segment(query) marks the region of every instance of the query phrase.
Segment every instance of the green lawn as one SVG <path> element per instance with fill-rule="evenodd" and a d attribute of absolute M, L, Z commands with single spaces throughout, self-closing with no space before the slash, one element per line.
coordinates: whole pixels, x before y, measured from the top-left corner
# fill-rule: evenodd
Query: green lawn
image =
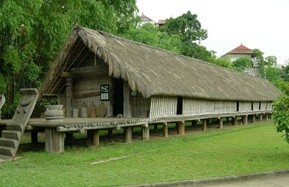
<path fill-rule="evenodd" d="M 188 133 L 184 136 L 171 136 L 168 138 L 157 138 L 148 142 L 137 140 L 130 144 L 126 144 L 119 142 L 102 144 L 99 148 L 81 146 L 81 147 L 66 148 L 65 153 L 57 155 L 49 154 L 45 153 L 44 150 L 34 152 L 24 151 L 19 155 L 25 158 L 16 161 L 0 163 L 0 186 L 107 186 L 151 183 L 206 178 L 221 176 L 238 175 L 275 170 L 289 169 L 289 146 L 283 139 L 280 133 L 276 133 L 271 121 L 270 123 L 257 124 L 210 130 L 206 132 L 198 132 Z M 116 159 L 106 162 L 97 163 L 108 159 Z"/>

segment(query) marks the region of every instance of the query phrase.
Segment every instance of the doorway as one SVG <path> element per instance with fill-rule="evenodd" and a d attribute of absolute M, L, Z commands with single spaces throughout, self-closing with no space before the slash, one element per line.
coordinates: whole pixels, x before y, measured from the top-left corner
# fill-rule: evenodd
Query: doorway
<path fill-rule="evenodd" d="M 182 115 L 183 113 L 183 97 L 177 97 L 177 115 Z"/>
<path fill-rule="evenodd" d="M 113 115 L 116 116 L 119 114 L 123 115 L 124 102 L 123 85 L 123 80 L 121 79 L 114 79 L 113 82 L 113 92 L 114 90 L 113 99 Z"/>

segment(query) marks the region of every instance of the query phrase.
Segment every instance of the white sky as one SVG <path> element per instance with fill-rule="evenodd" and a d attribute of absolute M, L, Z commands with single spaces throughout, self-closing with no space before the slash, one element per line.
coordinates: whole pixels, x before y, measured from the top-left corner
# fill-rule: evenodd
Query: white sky
<path fill-rule="evenodd" d="M 156 22 L 161 19 L 174 18 L 180 16 L 190 10 L 194 14 L 198 14 L 198 19 L 201 23 L 203 28 L 208 31 L 208 38 L 202 42 L 202 45 L 206 46 L 208 50 L 216 51 L 218 57 L 238 46 L 242 43 L 249 48 L 253 49 L 257 48 L 264 52 L 264 57 L 272 55 L 277 57 L 278 64 L 284 64 L 285 60 L 289 59 L 289 0 L 137 0 L 137 5 L 139 9 L 139 14 L 143 13 Z"/>

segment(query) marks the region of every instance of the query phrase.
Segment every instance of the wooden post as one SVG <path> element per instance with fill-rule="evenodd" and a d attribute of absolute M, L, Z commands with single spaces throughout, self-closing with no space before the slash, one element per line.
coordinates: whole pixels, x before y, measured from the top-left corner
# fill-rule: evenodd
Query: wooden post
<path fill-rule="evenodd" d="M 259 114 L 259 120 L 262 121 L 263 119 L 263 115 L 261 114 Z"/>
<path fill-rule="evenodd" d="M 269 120 L 269 114 L 265 114 L 265 119 L 268 120 Z"/>
<path fill-rule="evenodd" d="M 38 141 L 38 132 L 36 131 L 31 131 L 31 142 L 33 145 L 37 145 Z"/>
<path fill-rule="evenodd" d="M 73 81 L 71 77 L 67 77 L 66 80 L 66 107 L 65 105 L 66 109 L 66 117 L 72 117 L 72 98 L 73 100 L 72 95 L 72 83 Z"/>
<path fill-rule="evenodd" d="M 255 123 L 256 121 L 256 116 L 254 114 L 252 117 L 252 123 Z"/>
<path fill-rule="evenodd" d="M 163 125 L 163 135 L 164 137 L 168 137 L 168 127 L 167 122 L 164 122 Z"/>
<path fill-rule="evenodd" d="M 223 118 L 220 118 L 219 121 L 219 128 L 222 129 L 223 129 Z"/>
<path fill-rule="evenodd" d="M 234 117 L 232 117 L 232 124 L 234 125 L 238 125 L 238 117 L 236 116 Z"/>
<path fill-rule="evenodd" d="M 148 124 L 145 124 L 142 128 L 142 138 L 143 140 L 147 140 L 148 142 L 149 138 L 149 128 Z"/>
<path fill-rule="evenodd" d="M 203 129 L 201 130 L 206 131 L 207 129 L 207 119 L 204 119 L 203 122 Z"/>
<path fill-rule="evenodd" d="M 244 125 L 248 124 L 248 116 L 246 115 L 244 116 L 242 116 L 242 122 Z"/>
<path fill-rule="evenodd" d="M 131 118 L 131 110 L 130 95 L 130 90 L 129 86 L 127 82 L 124 82 L 123 85 L 123 94 L 124 98 L 123 96 L 124 100 L 123 103 L 124 103 L 123 107 L 124 117 L 129 118 Z"/>
<path fill-rule="evenodd" d="M 92 133 L 92 145 L 95 146 L 99 146 L 100 142 L 99 135 L 99 130 L 93 130 Z"/>
<path fill-rule="evenodd" d="M 185 135 L 185 122 L 183 121 L 179 122 L 177 122 L 177 131 L 179 135 Z"/>
<path fill-rule="evenodd" d="M 64 133 L 58 133 L 56 130 L 56 128 L 46 128 L 45 131 L 45 150 L 49 153 L 63 153 L 64 151 Z"/>
<path fill-rule="evenodd" d="M 132 141 L 132 127 L 124 127 L 125 139 L 125 143 L 131 143 Z"/>

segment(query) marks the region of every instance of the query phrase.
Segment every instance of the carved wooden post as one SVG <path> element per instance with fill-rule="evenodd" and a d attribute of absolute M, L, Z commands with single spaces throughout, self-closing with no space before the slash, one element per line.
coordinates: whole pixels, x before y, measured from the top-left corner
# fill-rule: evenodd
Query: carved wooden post
<path fill-rule="evenodd" d="M 147 123 L 142 127 L 142 138 L 143 140 L 147 140 L 148 142 L 149 138 L 149 127 Z"/>
<path fill-rule="evenodd" d="M 219 121 L 219 128 L 222 129 L 223 129 L 223 118 L 220 118 Z"/>
<path fill-rule="evenodd" d="M 244 116 L 242 116 L 242 123 L 246 125 L 247 123 L 248 125 L 248 116 L 246 115 Z"/>
<path fill-rule="evenodd" d="M 185 133 L 185 122 L 183 121 L 179 122 L 177 122 L 177 130 L 179 135 L 184 135 Z"/>
<path fill-rule="evenodd" d="M 203 120 L 203 129 L 201 130 L 206 131 L 207 129 L 207 119 L 203 119 L 202 122 Z"/>
<path fill-rule="evenodd" d="M 55 128 L 46 128 L 45 131 L 45 150 L 50 153 L 63 153 L 64 151 L 64 133 L 58 133 Z"/>
<path fill-rule="evenodd" d="M 125 136 L 125 142 L 127 143 L 131 143 L 132 141 L 132 127 L 126 127 L 124 128 Z"/>
<path fill-rule="evenodd" d="M 72 85 L 73 79 L 71 77 L 67 77 L 66 80 L 66 107 L 65 105 L 66 109 L 66 117 L 72 117 L 72 98 L 73 100 L 72 95 Z"/>
<path fill-rule="evenodd" d="M 163 125 L 163 135 L 164 137 L 168 137 L 168 127 L 167 122 L 164 122 Z"/>

